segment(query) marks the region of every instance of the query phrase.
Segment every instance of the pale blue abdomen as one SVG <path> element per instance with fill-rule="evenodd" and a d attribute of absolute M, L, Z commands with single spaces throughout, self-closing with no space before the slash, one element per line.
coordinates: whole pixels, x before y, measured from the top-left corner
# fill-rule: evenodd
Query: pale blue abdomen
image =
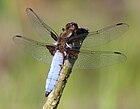
<path fill-rule="evenodd" d="M 45 96 L 48 96 L 50 93 L 54 88 L 58 80 L 59 75 L 61 70 L 61 67 L 63 63 L 64 58 L 62 53 L 60 52 L 58 51 L 60 50 L 57 50 L 53 58 L 50 69 L 48 73 L 48 76 L 46 80 L 46 92 Z"/>

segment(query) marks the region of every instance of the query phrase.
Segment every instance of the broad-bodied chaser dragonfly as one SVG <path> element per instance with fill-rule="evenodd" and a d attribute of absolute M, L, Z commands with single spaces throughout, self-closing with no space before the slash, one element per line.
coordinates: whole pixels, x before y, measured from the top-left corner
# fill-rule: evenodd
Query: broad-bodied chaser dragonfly
<path fill-rule="evenodd" d="M 39 17 L 31 8 L 27 8 L 26 10 L 27 14 L 33 25 L 38 32 L 40 37 L 44 38 L 44 42 L 40 42 L 35 40 L 30 39 L 26 37 L 18 35 L 14 36 L 13 39 L 19 46 L 32 55 L 36 59 L 45 63 L 49 63 L 50 61 L 48 60 L 52 59 L 51 67 L 50 68 L 47 79 L 46 80 L 46 95 L 47 97 L 54 88 L 57 82 L 61 69 L 62 63 L 63 65 L 64 60 L 69 59 L 77 60 L 74 66 L 74 67 L 78 67 L 82 69 L 92 69 L 119 63 L 126 60 L 126 56 L 123 54 L 119 52 L 105 51 L 91 51 L 94 46 L 107 43 L 117 38 L 123 34 L 124 33 L 125 33 L 129 26 L 125 23 L 118 23 L 93 32 L 89 32 L 87 29 L 83 28 L 79 28 L 77 24 L 73 22 L 66 24 L 65 28 L 62 29 L 62 33 L 59 35 L 50 27 L 42 21 Z"/>

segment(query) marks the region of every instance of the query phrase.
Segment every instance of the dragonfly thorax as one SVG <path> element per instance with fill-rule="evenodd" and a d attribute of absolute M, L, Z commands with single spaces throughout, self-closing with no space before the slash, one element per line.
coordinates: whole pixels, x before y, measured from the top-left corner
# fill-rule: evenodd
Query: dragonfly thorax
<path fill-rule="evenodd" d="M 84 40 L 88 33 L 88 30 L 87 30 L 83 28 L 78 28 L 78 27 L 77 23 L 72 22 L 67 24 L 66 24 L 65 28 L 62 29 L 63 31 L 58 38 L 57 43 L 56 51 L 57 50 L 58 50 L 62 53 L 64 54 L 68 54 L 70 58 L 75 58 L 74 51 L 75 52 L 76 52 L 75 54 L 77 55 L 78 52 L 79 54 L 79 50 Z"/>

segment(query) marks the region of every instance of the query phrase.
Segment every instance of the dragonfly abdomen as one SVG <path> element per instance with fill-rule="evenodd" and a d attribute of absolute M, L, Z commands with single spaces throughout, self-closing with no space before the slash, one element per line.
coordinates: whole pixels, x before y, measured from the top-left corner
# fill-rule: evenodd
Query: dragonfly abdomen
<path fill-rule="evenodd" d="M 46 91 L 45 96 L 47 97 L 51 92 L 54 88 L 58 80 L 59 75 L 61 70 L 61 67 L 63 63 L 64 58 L 62 53 L 60 52 L 58 51 L 60 50 L 57 50 L 53 58 L 50 69 L 48 73 L 48 76 L 46 80 Z"/>

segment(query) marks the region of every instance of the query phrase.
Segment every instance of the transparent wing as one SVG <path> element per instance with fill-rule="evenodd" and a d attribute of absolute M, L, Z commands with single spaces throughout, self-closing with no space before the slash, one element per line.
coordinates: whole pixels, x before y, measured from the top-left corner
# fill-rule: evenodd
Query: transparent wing
<path fill-rule="evenodd" d="M 125 23 L 117 23 L 119 24 L 115 24 L 104 28 L 94 32 L 90 32 L 84 41 L 82 45 L 82 48 L 91 48 L 97 45 L 99 45 L 107 43 L 119 37 L 123 34 L 128 30 L 129 25 Z"/>
<path fill-rule="evenodd" d="M 56 41 L 58 36 L 56 32 L 50 27 L 42 21 L 39 17 L 31 8 L 27 8 L 26 11 L 29 18 L 32 24 L 35 28 L 37 32 L 39 35 L 40 36 L 46 41 L 51 43 L 55 43 L 55 41 Z"/>
<path fill-rule="evenodd" d="M 49 50 L 47 48 L 47 43 L 44 43 L 33 40 L 26 37 L 21 36 L 17 35 L 13 37 L 14 42 L 25 51 L 30 54 L 33 56 L 31 57 L 33 57 L 39 61 L 43 62 L 44 63 L 50 63 L 52 59 L 52 55 L 51 57 Z"/>
<path fill-rule="evenodd" d="M 123 54 L 118 52 L 104 51 L 90 51 L 82 50 L 79 54 L 75 64 L 74 67 L 82 69 L 94 69 L 102 67 L 108 66 L 122 62 L 126 60 L 126 56 Z"/>

